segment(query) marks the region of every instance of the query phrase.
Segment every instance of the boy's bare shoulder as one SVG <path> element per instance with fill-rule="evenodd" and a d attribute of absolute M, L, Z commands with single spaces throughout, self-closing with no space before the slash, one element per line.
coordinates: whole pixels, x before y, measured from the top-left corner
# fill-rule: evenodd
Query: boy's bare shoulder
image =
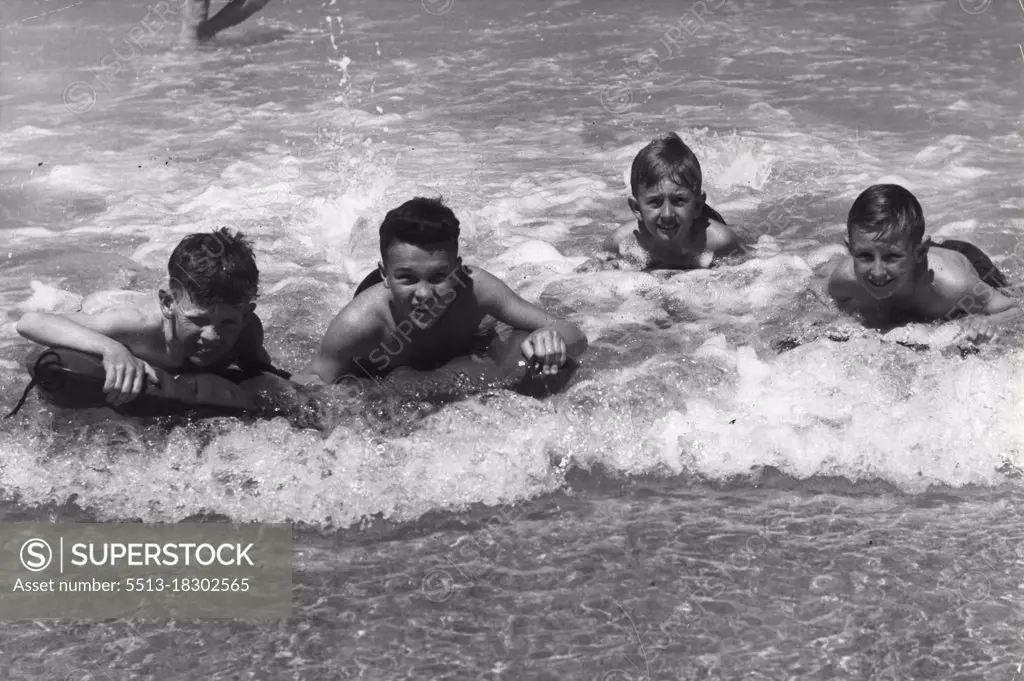
<path fill-rule="evenodd" d="M 709 220 L 709 225 L 707 231 L 707 249 L 717 254 L 726 253 L 733 251 L 739 246 L 739 239 L 737 235 L 731 228 L 724 224 L 715 220 Z"/>
<path fill-rule="evenodd" d="M 980 280 L 976 270 L 968 257 L 960 252 L 944 248 L 931 248 L 928 252 L 928 265 L 933 274 L 933 285 L 937 290 L 951 295 L 967 291 L 973 288 Z"/>
<path fill-rule="evenodd" d="M 362 292 L 341 309 L 336 316 L 334 325 L 339 325 L 343 331 L 357 337 L 365 337 L 387 329 L 391 317 L 390 306 L 390 292 L 383 286 L 376 286 Z"/>
<path fill-rule="evenodd" d="M 633 233 L 637 228 L 635 222 L 628 222 L 619 227 L 606 238 L 602 245 L 603 250 L 618 253 L 620 246 L 624 241 L 633 237 Z"/>
<path fill-rule="evenodd" d="M 500 278 L 479 266 L 464 266 L 460 275 L 462 288 L 468 287 L 473 293 L 473 298 L 478 302 L 490 299 L 503 293 L 509 289 L 508 285 Z"/>
<path fill-rule="evenodd" d="M 829 277 L 828 282 L 828 291 L 829 295 L 838 300 L 850 300 L 858 297 L 861 288 L 854 273 L 852 258 L 845 257 L 836 264 Z"/>

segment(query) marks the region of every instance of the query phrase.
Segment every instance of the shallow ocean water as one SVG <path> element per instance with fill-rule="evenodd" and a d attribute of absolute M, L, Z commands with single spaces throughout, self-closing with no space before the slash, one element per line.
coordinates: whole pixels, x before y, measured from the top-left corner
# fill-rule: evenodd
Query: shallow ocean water
<path fill-rule="evenodd" d="M 13 328 L 26 309 L 70 310 L 96 288 L 149 291 L 159 283 L 172 246 L 188 232 L 229 224 L 255 237 L 264 290 L 259 305 L 274 360 L 293 371 L 309 357 L 327 324 L 376 260 L 376 227 L 387 210 L 415 194 L 443 194 L 462 221 L 464 258 L 501 276 L 523 295 L 575 320 L 589 335 L 592 347 L 570 389 L 544 401 L 498 391 L 437 409 L 405 410 L 384 422 L 356 412 L 328 434 L 296 429 L 282 419 L 256 424 L 220 420 L 179 428 L 68 418 L 32 398 L 18 418 L 0 423 L 2 519 L 174 522 L 197 518 L 296 523 L 295 618 L 285 621 L 11 621 L 2 626 L 4 678 L 214 679 L 427 678 L 1016 679 L 1024 659 L 1020 490 L 1022 373 L 1017 334 L 963 358 L 941 328 L 916 328 L 908 338 L 856 331 L 820 297 L 821 277 L 842 246 L 846 210 L 862 188 L 881 180 L 901 182 L 919 196 L 931 235 L 972 240 L 1021 281 L 1021 30 L 1024 14 L 1015 4 L 960 1 L 869 3 L 845 11 L 829 2 L 711 2 L 700 26 L 686 3 L 279 2 L 197 50 L 179 44 L 180 15 L 104 0 L 62 9 L 13 0 L 0 7 L 0 308 L 0 396 L 12 406 L 26 381 L 21 362 L 29 348 Z M 704 273 L 573 272 L 628 217 L 624 176 L 633 155 L 651 136 L 678 131 L 700 157 L 709 201 L 752 242 L 748 253 Z"/>

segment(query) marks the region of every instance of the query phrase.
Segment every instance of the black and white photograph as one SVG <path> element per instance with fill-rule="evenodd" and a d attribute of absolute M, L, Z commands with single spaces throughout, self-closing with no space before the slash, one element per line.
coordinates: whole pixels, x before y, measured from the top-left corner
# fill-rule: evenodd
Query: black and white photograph
<path fill-rule="evenodd" d="M 0 678 L 15 681 L 1024 681 L 1024 0 L 4 0 L 0 6 Z"/>

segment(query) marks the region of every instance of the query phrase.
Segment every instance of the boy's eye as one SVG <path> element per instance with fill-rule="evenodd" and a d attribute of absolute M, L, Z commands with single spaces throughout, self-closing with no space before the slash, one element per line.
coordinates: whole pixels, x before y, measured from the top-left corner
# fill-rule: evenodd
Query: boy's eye
<path fill-rule="evenodd" d="M 870 262 L 874 259 L 872 254 L 863 253 L 856 256 L 859 261 L 864 262 Z"/>
<path fill-rule="evenodd" d="M 188 317 L 188 321 L 194 325 L 199 326 L 205 326 L 209 324 L 209 319 L 204 317 Z"/>
<path fill-rule="evenodd" d="M 884 256 L 883 260 L 888 263 L 898 262 L 901 258 L 902 260 L 902 256 L 891 254 L 887 254 L 889 255 Z"/>
<path fill-rule="evenodd" d="M 673 204 L 679 206 L 685 205 L 690 202 L 688 198 L 680 198 L 678 197 L 673 199 Z"/>

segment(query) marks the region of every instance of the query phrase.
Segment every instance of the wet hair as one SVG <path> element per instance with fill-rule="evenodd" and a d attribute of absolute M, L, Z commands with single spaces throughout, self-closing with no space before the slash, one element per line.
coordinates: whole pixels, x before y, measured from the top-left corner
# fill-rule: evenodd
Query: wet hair
<path fill-rule="evenodd" d="M 875 239 L 894 240 L 909 238 L 911 247 L 922 243 L 925 230 L 925 222 L 921 205 L 911 192 L 901 186 L 893 184 L 876 184 L 865 189 L 857 198 L 850 209 L 847 220 L 848 235 L 852 235 L 855 230 L 878 235 Z"/>
<path fill-rule="evenodd" d="M 240 305 L 252 302 L 258 295 L 259 274 L 251 245 L 241 232 L 232 233 L 225 227 L 211 233 L 197 233 L 184 237 L 171 254 L 168 264 L 171 293 L 186 293 L 193 303 L 203 307 L 217 304 Z"/>
<path fill-rule="evenodd" d="M 653 140 L 637 153 L 632 163 L 630 181 L 632 195 L 636 197 L 640 189 L 656 185 L 666 178 L 699 194 L 702 188 L 702 173 L 700 165 L 694 153 L 675 132 Z"/>
<path fill-rule="evenodd" d="M 389 248 L 396 243 L 407 243 L 429 250 L 439 250 L 453 248 L 457 254 L 460 231 L 459 221 L 440 197 L 434 198 L 416 197 L 389 211 L 384 218 L 379 230 L 382 261 L 386 261 L 386 255 Z"/>

